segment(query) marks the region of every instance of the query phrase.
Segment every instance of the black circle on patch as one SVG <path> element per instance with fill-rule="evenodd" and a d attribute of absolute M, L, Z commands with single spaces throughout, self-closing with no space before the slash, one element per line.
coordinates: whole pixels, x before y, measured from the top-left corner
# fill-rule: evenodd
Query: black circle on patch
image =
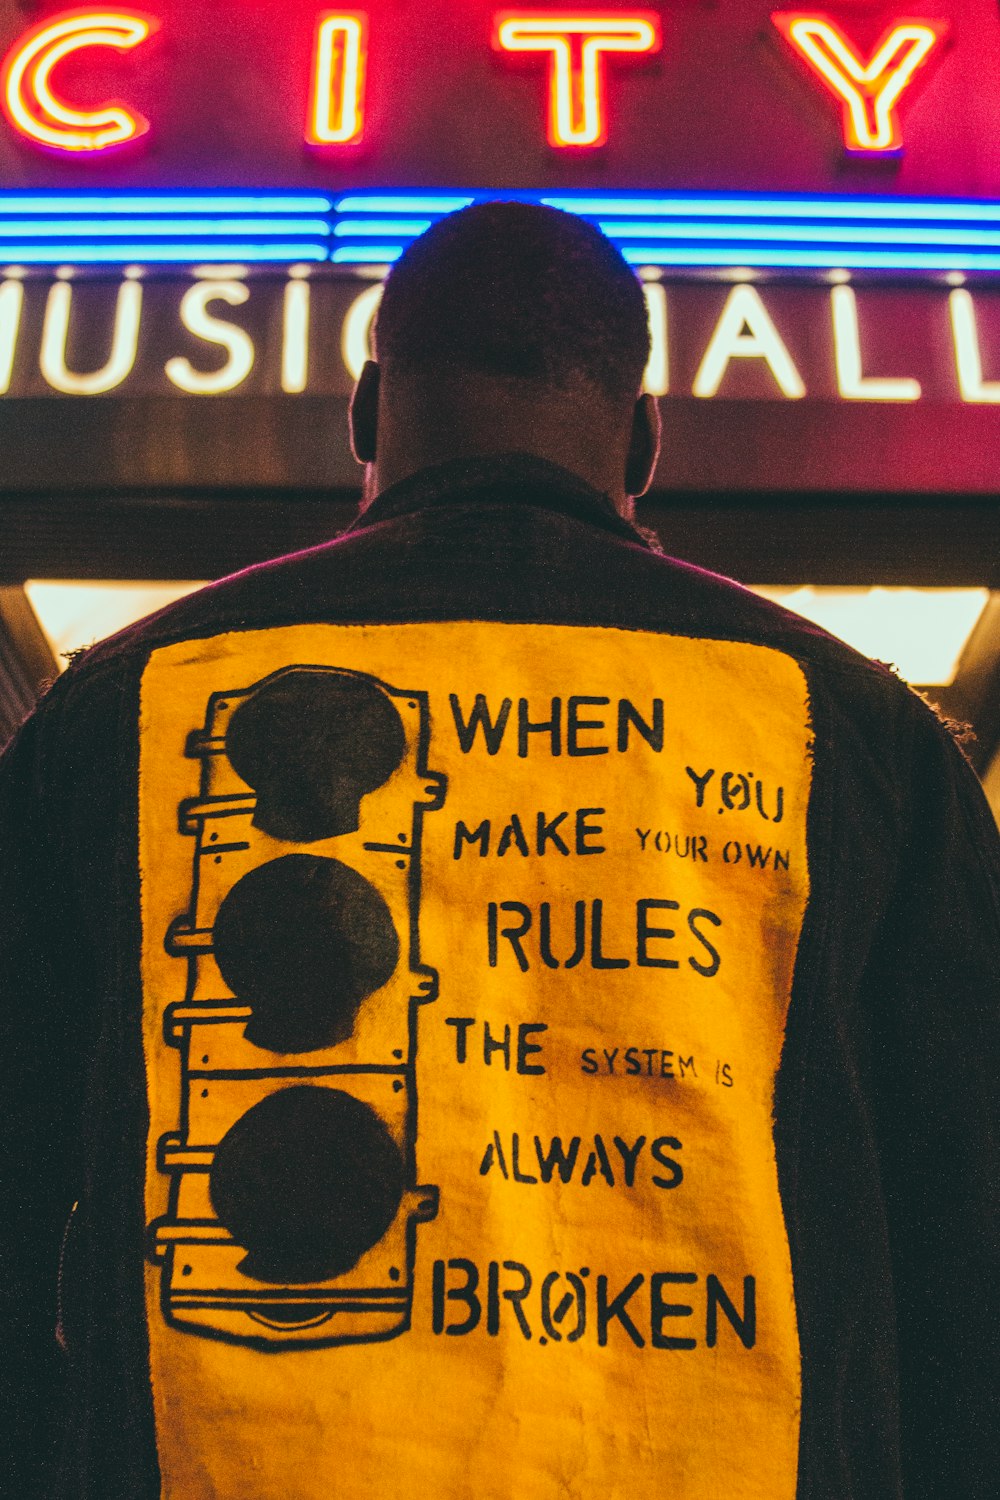
<path fill-rule="evenodd" d="M 382 1120 L 369 1105 L 342 1091 L 298 1084 L 270 1094 L 236 1121 L 216 1148 L 210 1175 L 210 1198 L 218 1219 L 247 1254 L 239 1270 L 259 1281 L 299 1284 L 323 1281 L 348 1271 L 386 1233 L 398 1211 L 405 1185 L 403 1156 Z"/>
<path fill-rule="evenodd" d="M 399 942 L 388 906 L 379 891 L 353 869 L 336 860 L 308 854 L 291 854 L 256 867 L 234 885 L 218 908 L 212 941 L 220 973 L 237 997 L 253 1006 L 245 1036 L 256 1046 L 280 1053 L 309 1051 L 339 1043 L 351 1035 L 359 1003 L 389 980 L 399 960 Z"/>
<path fill-rule="evenodd" d="M 401 718 L 388 696 L 369 678 L 332 669 L 293 668 L 276 675 L 235 709 L 226 734 L 226 753 L 237 774 L 259 794 L 253 824 L 277 839 L 309 842 L 358 830 L 361 797 L 384 784 L 401 764 L 407 747 Z"/>

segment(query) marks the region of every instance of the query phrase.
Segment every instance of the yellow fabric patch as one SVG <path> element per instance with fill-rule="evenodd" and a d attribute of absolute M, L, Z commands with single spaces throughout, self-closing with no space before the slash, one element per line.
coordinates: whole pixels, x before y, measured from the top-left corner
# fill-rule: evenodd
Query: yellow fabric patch
<path fill-rule="evenodd" d="M 142 683 L 140 789 L 144 1025 L 150 1116 L 146 1187 L 151 1249 L 146 1293 L 157 1435 L 165 1500 L 539 1500 L 684 1496 L 688 1500 L 792 1500 L 796 1490 L 800 1376 L 794 1293 L 772 1141 L 772 1100 L 808 886 L 806 831 L 812 742 L 805 679 L 793 659 L 765 647 L 602 628 L 452 622 L 369 626 L 295 626 L 188 641 L 154 652 Z"/>

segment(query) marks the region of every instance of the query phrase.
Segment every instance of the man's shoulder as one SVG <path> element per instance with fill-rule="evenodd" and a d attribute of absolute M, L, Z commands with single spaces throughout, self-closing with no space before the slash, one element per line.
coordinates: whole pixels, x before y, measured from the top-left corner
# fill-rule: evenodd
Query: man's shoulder
<path fill-rule="evenodd" d="M 497 517 L 498 507 L 456 501 L 444 509 L 377 520 L 314 548 L 273 559 L 210 583 L 81 653 L 70 674 L 81 681 L 144 661 L 158 647 L 221 634 L 314 623 L 365 623 L 477 619 L 553 625 L 584 625 L 759 644 L 796 657 L 807 670 L 845 676 L 894 693 L 902 687 L 891 665 L 871 660 L 801 615 L 727 577 L 653 548 L 639 534 L 613 535 L 558 513 L 529 507 Z"/>
<path fill-rule="evenodd" d="M 669 636 L 739 642 L 777 650 L 797 659 L 808 677 L 848 682 L 847 699 L 892 701 L 907 691 L 887 666 L 872 662 L 810 621 L 730 579 L 661 552 L 653 539 L 620 517 L 608 499 L 559 467 L 517 455 L 427 470 L 382 493 L 349 531 L 315 548 L 267 561 L 206 586 L 85 652 L 68 673 L 78 687 L 122 673 L 134 679 L 152 652 L 179 642 L 300 625 L 364 624 L 476 620 L 643 631 Z M 669 547 L 669 511 L 663 525 Z"/>

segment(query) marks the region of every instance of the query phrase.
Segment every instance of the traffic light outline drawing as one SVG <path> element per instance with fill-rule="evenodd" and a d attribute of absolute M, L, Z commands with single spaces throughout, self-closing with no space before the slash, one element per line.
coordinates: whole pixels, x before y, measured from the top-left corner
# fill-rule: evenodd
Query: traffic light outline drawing
<path fill-rule="evenodd" d="M 416 1064 L 419 1009 L 438 998 L 438 972 L 422 961 L 419 930 L 423 817 L 444 805 L 447 777 L 428 769 L 430 714 L 427 692 L 401 690 L 370 674 L 328 665 L 289 664 L 243 688 L 211 692 L 202 726 L 189 733 L 184 754 L 201 762 L 199 793 L 178 805 L 178 833 L 195 839 L 189 906 L 168 925 L 166 951 L 188 963 L 185 997 L 163 1008 L 163 1041 L 180 1052 L 180 1119 L 158 1142 L 157 1169 L 170 1178 L 167 1212 L 149 1224 L 149 1259 L 160 1268 L 160 1305 L 166 1324 L 186 1332 L 268 1352 L 390 1340 L 409 1330 L 412 1314 L 417 1225 L 437 1215 L 438 1187 L 418 1185 Z"/>

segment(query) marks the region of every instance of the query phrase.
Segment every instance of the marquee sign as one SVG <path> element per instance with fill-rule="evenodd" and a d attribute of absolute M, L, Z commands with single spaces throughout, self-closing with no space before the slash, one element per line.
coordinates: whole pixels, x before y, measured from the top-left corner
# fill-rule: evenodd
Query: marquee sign
<path fill-rule="evenodd" d="M 74 9 L 36 24 L 14 42 L 3 64 L 3 109 L 12 128 L 39 145 L 64 152 L 98 152 L 132 141 L 150 129 L 145 117 L 118 103 L 88 110 L 74 106 L 61 95 L 50 76 L 62 60 L 94 48 L 135 49 L 160 28 L 160 18 L 132 10 Z M 605 60 L 650 56 L 661 49 L 660 16 L 651 12 L 500 11 L 493 17 L 492 46 L 502 54 L 545 54 L 548 58 L 548 141 L 557 148 L 601 146 L 608 137 Z M 903 149 L 897 107 L 912 90 L 921 69 L 948 33 L 947 20 L 894 20 L 869 57 L 827 15 L 804 12 L 773 12 L 771 22 L 843 106 L 845 146 L 854 152 L 885 153 Z M 352 144 L 363 137 L 369 16 L 366 12 L 320 12 L 316 24 L 305 140 L 318 145 Z"/>
<path fill-rule="evenodd" d="M 1000 96 L 984 65 L 992 47 L 1000 76 L 1000 12 L 985 3 L 971 14 L 915 16 L 855 2 L 844 15 L 741 6 L 739 16 L 677 0 L 660 9 L 637 10 L 620 0 L 605 9 L 495 10 L 483 0 L 430 0 L 414 14 L 373 0 L 363 10 L 317 11 L 311 1 L 227 0 L 209 10 L 188 0 L 157 0 L 157 10 L 51 6 L 27 28 L 13 0 L 0 2 L 0 264 L 330 261 L 342 265 L 386 265 L 439 214 L 496 193 L 548 202 L 592 217 L 634 264 L 688 270 L 741 266 L 779 271 L 993 272 L 1000 264 L 1000 151 L 993 182 L 976 111 Z M 950 173 L 942 182 L 937 158 L 946 146 Z"/>
<path fill-rule="evenodd" d="M 0 281 L 0 393 L 2 397 L 316 395 L 346 398 L 369 352 L 369 333 L 381 293 L 381 283 L 302 263 L 278 279 L 273 273 L 248 275 L 242 267 L 204 266 L 196 277 L 144 278 L 132 267 L 121 278 L 36 275 Z M 842 402 L 987 406 L 1000 404 L 1000 293 L 989 288 L 854 288 L 842 280 L 827 287 L 708 282 L 665 285 L 647 267 L 645 287 L 653 345 L 645 385 L 657 396 L 717 400 Z"/>
<path fill-rule="evenodd" d="M 89 397 L 111 414 L 115 400 L 217 397 L 221 423 L 234 398 L 265 399 L 292 413 L 314 398 L 343 402 L 362 359 L 383 272 L 434 220 L 468 203 L 497 196 L 544 203 L 584 215 L 616 242 L 645 283 L 654 347 L 646 379 L 702 451 L 733 454 L 721 487 L 738 484 L 749 453 L 735 409 L 755 410 L 772 435 L 758 465 L 771 483 L 805 483 L 802 444 L 815 448 L 821 432 L 808 414 L 821 404 L 843 438 L 811 466 L 821 485 L 858 484 L 857 466 L 839 456 L 869 451 L 876 413 L 901 487 L 961 487 L 960 463 L 977 456 L 972 489 L 994 484 L 992 406 L 1000 404 L 1000 96 L 1000 12 L 993 0 L 845 0 L 788 10 L 776 0 L 707 5 L 685 0 L 511 6 L 497 0 L 425 0 L 419 7 L 369 0 L 336 10 L 309 0 L 159 0 L 108 6 L 0 1 L 0 411 L 25 411 L 25 399 Z M 666 483 L 700 484 L 687 461 Z M 920 413 L 921 459 L 907 412 Z"/>
<path fill-rule="evenodd" d="M 558 3 L 546 8 L 500 9 L 488 0 L 437 0 L 404 9 L 381 0 L 346 10 L 317 8 L 316 0 L 225 0 L 208 8 L 191 0 L 151 0 L 147 7 L 33 5 L 29 24 L 16 0 L 1 0 L 0 19 L 0 180 L 68 181 L 86 163 L 110 163 L 117 185 L 180 186 L 193 166 L 216 182 L 254 183 L 463 184 L 541 190 L 578 158 L 604 186 L 815 189 L 835 171 L 914 159 L 894 184 L 905 191 L 932 191 L 947 146 L 954 191 L 965 196 L 984 163 L 974 160 L 976 137 L 995 92 L 990 69 L 1000 53 L 1000 15 L 991 0 L 957 8 L 947 1 L 900 10 L 892 0 L 852 0 L 793 11 L 756 3 L 707 7 L 684 0 L 643 8 L 618 0 L 600 10 Z M 988 167 L 989 186 L 1000 197 L 1000 177 Z"/>
<path fill-rule="evenodd" d="M 46 5 L 27 28 L 14 0 L 0 0 L 0 257 L 15 265 L 226 260 L 386 265 L 440 213 L 496 192 L 557 204 L 593 218 L 634 264 L 686 269 L 741 266 L 786 270 L 993 272 L 1000 263 L 1000 151 L 993 174 L 980 129 L 993 92 L 1000 119 L 1000 95 L 986 65 L 992 49 L 1000 76 L 1000 13 L 985 1 L 960 16 L 903 14 L 867 3 L 826 11 L 702 7 L 678 0 L 658 9 L 634 9 L 624 0 L 602 9 L 495 10 L 486 0 L 432 0 L 412 12 L 375 0 L 358 10 L 317 10 L 311 0 L 225 0 L 209 9 L 190 0 L 156 0 L 156 10 Z M 949 172 L 942 182 L 938 158 L 947 149 Z"/>

